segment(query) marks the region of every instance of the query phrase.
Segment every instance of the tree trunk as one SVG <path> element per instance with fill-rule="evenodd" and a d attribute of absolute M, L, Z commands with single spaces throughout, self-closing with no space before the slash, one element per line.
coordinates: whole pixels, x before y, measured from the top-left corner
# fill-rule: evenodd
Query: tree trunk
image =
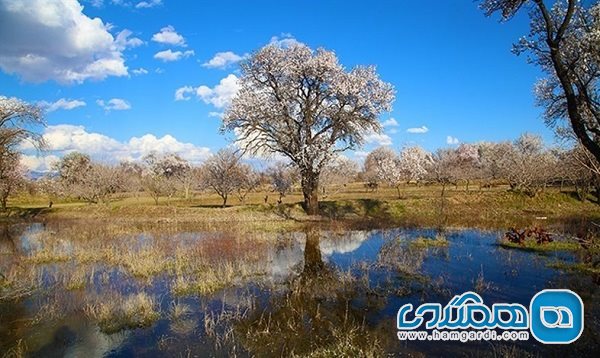
<path fill-rule="evenodd" d="M 226 206 L 228 196 L 227 195 L 223 195 L 223 201 L 222 208 L 225 208 Z"/>
<path fill-rule="evenodd" d="M 322 259 L 320 247 L 320 233 L 318 229 L 313 228 L 309 228 L 306 232 L 306 241 L 304 253 L 304 266 L 303 273 L 311 277 L 322 275 L 325 268 L 325 265 Z"/>
<path fill-rule="evenodd" d="M 397 185 L 396 187 L 397 191 L 398 199 L 401 199 L 401 196 L 400 185 Z"/>
<path fill-rule="evenodd" d="M 550 53 L 556 74 L 561 84 L 565 96 L 567 107 L 567 111 L 571 126 L 574 133 L 584 147 L 600 162 L 600 145 L 589 136 L 585 125 L 585 121 L 580 110 L 580 104 L 579 99 L 573 88 L 573 82 L 569 73 L 568 67 L 563 63 L 559 48 L 560 43 L 553 44 L 549 43 L 550 47 Z M 549 42 L 554 42 L 552 39 L 548 39 Z M 551 24 L 546 23 L 546 26 L 551 26 Z"/>
<path fill-rule="evenodd" d="M 304 199 L 304 208 L 305 212 L 309 215 L 319 215 L 318 198 L 318 190 L 319 174 L 313 172 L 307 171 L 302 173 L 302 188 Z"/>

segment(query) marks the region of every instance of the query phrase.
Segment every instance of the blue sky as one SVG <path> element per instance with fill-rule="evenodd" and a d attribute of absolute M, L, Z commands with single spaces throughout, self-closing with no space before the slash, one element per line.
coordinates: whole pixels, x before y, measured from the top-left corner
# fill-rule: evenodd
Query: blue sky
<path fill-rule="evenodd" d="M 512 44 L 528 31 L 528 19 L 524 14 L 507 23 L 484 17 L 473 1 L 448 0 L 432 2 L 414 1 L 204 1 L 147 0 L 93 1 L 55 0 L 52 7 L 44 0 L 31 0 L 28 7 L 16 6 L 20 1 L 0 0 L 0 95 L 18 97 L 28 101 L 45 103 L 51 111 L 47 113 L 49 139 L 55 142 L 49 155 L 58 156 L 70 150 L 82 150 L 102 159 L 138 157 L 155 146 L 159 151 L 172 149 L 198 161 L 229 143 L 229 137 L 219 134 L 220 119 L 216 115 L 234 92 L 233 81 L 222 80 L 237 74 L 237 63 L 218 67 L 205 65 L 219 53 L 232 52 L 219 58 L 237 59 L 273 41 L 297 40 L 314 48 L 324 47 L 335 52 L 346 67 L 362 64 L 375 64 L 381 77 L 395 86 L 397 92 L 393 112 L 382 116 L 381 122 L 394 118 L 397 125 L 385 126 L 385 136 L 374 136 L 364 151 L 389 142 L 395 149 L 407 144 L 419 144 L 429 150 L 447 146 L 448 135 L 460 142 L 513 139 L 525 131 L 539 133 L 550 142 L 553 137 L 540 118 L 540 109 L 534 106 L 533 84 L 541 75 L 535 67 L 510 52 Z M 47 162 L 28 157 L 27 166 L 43 171 Z M 188 100 L 176 100 L 176 90 L 190 88 L 183 98 Z M 427 128 L 426 133 L 408 133 L 409 128 Z M 31 54 L 45 60 L 30 65 Z M 201 95 L 196 94 L 200 86 L 206 86 Z"/>

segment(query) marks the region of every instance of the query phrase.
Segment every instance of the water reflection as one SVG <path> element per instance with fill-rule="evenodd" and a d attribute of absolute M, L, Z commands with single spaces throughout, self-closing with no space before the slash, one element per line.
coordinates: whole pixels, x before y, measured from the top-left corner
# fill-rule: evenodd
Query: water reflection
<path fill-rule="evenodd" d="M 286 356 L 291 354 L 356 355 L 423 352 L 442 355 L 449 350 L 480 353 L 491 349 L 487 343 L 454 344 L 400 343 L 395 340 L 394 321 L 396 311 L 403 303 L 444 302 L 452 295 L 475 289 L 489 302 L 516 302 L 526 304 L 534 293 L 545 287 L 573 288 L 582 296 L 586 305 L 586 330 L 580 342 L 568 347 L 585 355 L 598 348 L 598 287 L 591 276 L 569 274 L 548 266 L 555 260 L 574 261 L 574 255 L 555 253 L 543 255 L 499 248 L 496 244 L 497 233 L 468 230 L 447 233 L 448 246 L 413 245 L 416 240 L 435 236 L 431 230 L 404 230 L 332 232 L 309 228 L 301 232 L 247 235 L 223 232 L 202 232 L 152 229 L 142 230 L 111 226 L 60 224 L 3 227 L 0 239 L 0 352 L 14 352 L 26 346 L 29 353 L 38 356 L 124 356 L 133 354 L 214 356 L 227 354 L 267 356 Z M 530 342 L 512 347 L 494 345 L 494 351 L 533 352 L 537 354 L 561 352 L 562 347 L 543 347 Z"/>

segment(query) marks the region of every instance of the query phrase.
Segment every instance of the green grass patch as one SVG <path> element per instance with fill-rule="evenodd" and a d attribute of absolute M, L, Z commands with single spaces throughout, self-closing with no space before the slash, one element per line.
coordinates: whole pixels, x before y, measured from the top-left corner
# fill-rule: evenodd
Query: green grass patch
<path fill-rule="evenodd" d="M 540 252 L 563 251 L 576 251 L 582 248 L 577 242 L 561 240 L 543 244 L 538 244 L 532 240 L 526 240 L 522 245 L 517 243 L 510 242 L 502 239 L 498 245 L 502 247 L 508 249 L 515 249 L 532 252 Z"/>
<path fill-rule="evenodd" d="M 587 274 L 600 274 L 600 267 L 596 267 L 589 263 L 585 263 L 581 262 L 577 263 L 569 263 L 562 261 L 557 261 L 548 264 L 548 268 L 549 267 L 566 271 L 571 272 L 575 272 Z"/>
<path fill-rule="evenodd" d="M 414 248 L 422 248 L 420 249 L 428 248 L 449 247 L 449 241 L 442 235 L 437 235 L 433 238 L 427 237 L 419 237 L 413 241 L 411 241 L 409 245 Z"/>

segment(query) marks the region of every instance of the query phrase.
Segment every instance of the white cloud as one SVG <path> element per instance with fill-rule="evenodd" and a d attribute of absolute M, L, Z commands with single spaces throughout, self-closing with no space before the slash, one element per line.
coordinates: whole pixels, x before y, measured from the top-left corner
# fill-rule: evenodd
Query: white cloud
<path fill-rule="evenodd" d="M 54 164 L 60 160 L 59 156 L 53 155 L 42 156 L 36 155 L 22 155 L 20 159 L 21 165 L 28 169 L 32 171 L 41 172 L 46 172 L 50 170 Z"/>
<path fill-rule="evenodd" d="M 208 113 L 208 116 L 211 117 L 223 118 L 224 113 L 222 112 L 218 112 L 212 111 Z"/>
<path fill-rule="evenodd" d="M 101 80 L 109 76 L 125 76 L 129 73 L 122 53 L 125 48 L 139 45 L 139 39 L 127 39 L 131 33 L 124 29 L 115 39 L 109 31 L 111 27 L 99 18 L 90 18 L 82 12 L 83 6 L 73 0 L 55 0 L 6 1 L 0 1 L 0 63 L 0 67 L 4 72 L 18 75 L 24 80 L 30 82 L 43 82 L 51 79 L 63 84 L 80 83 L 90 79 Z"/>
<path fill-rule="evenodd" d="M 392 144 L 392 140 L 391 137 L 386 134 L 373 132 L 368 132 L 364 137 L 364 139 L 365 143 L 370 144 L 375 144 L 379 146 L 387 146 Z"/>
<path fill-rule="evenodd" d="M 285 48 L 300 44 L 302 43 L 298 41 L 290 34 L 288 33 L 283 33 L 280 35 L 271 37 L 270 42 L 269 40 L 269 45 L 274 45 L 283 48 Z"/>
<path fill-rule="evenodd" d="M 167 62 L 177 61 L 183 58 L 186 58 L 194 55 L 195 54 L 193 50 L 188 50 L 184 52 L 180 51 L 176 51 L 174 52 L 170 49 L 162 51 L 161 51 L 155 54 L 153 58 L 161 60 Z"/>
<path fill-rule="evenodd" d="M 202 65 L 203 67 L 212 68 L 216 68 L 223 69 L 244 59 L 247 55 L 242 56 L 238 55 L 230 51 L 225 52 L 220 52 L 216 53 L 212 59 Z"/>
<path fill-rule="evenodd" d="M 47 112 L 52 112 L 60 109 L 67 110 L 71 110 L 82 106 L 86 106 L 86 102 L 79 100 L 71 100 L 62 98 L 54 102 L 50 102 L 44 101 L 39 102 L 39 105 L 45 108 Z"/>
<path fill-rule="evenodd" d="M 223 108 L 230 104 L 231 101 L 239 89 L 239 85 L 237 76 L 230 74 L 224 78 L 216 85 L 212 88 L 205 85 L 200 86 L 195 88 L 190 86 L 185 86 L 176 90 L 175 95 L 175 100 L 188 100 L 192 97 L 188 96 L 195 92 L 196 96 L 205 103 L 211 104 L 217 108 Z"/>
<path fill-rule="evenodd" d="M 458 138 L 450 136 L 447 136 L 446 141 L 447 144 L 451 145 L 455 145 L 459 143 L 459 142 Z"/>
<path fill-rule="evenodd" d="M 189 100 L 191 97 L 187 94 L 192 94 L 196 91 L 193 87 L 189 86 L 183 86 L 185 87 L 178 88 L 175 93 L 175 100 L 178 101 L 184 100 L 185 101 Z"/>
<path fill-rule="evenodd" d="M 162 5 L 162 0 L 151 0 L 147 1 L 142 1 L 136 4 L 135 7 L 138 8 L 151 8 Z"/>
<path fill-rule="evenodd" d="M 47 156 L 37 156 L 25 153 L 21 162 L 29 169 L 35 171 L 46 171 L 50 169 L 52 164 L 65 154 L 75 151 L 81 152 L 89 155 L 96 160 L 102 160 L 114 163 L 125 160 L 136 161 L 153 152 L 161 154 L 168 153 L 174 153 L 191 162 L 197 164 L 209 157 L 211 153 L 209 148 L 197 146 L 191 143 L 185 143 L 168 134 L 159 138 L 152 134 L 146 134 L 140 137 L 132 137 L 127 141 L 121 142 L 100 133 L 88 132 L 84 126 L 64 125 L 48 126 L 42 135 L 48 145 Z M 31 143 L 23 142 L 21 146 L 21 150 L 30 151 L 34 149 Z"/>
<path fill-rule="evenodd" d="M 176 46 L 187 47 L 184 37 L 176 32 L 173 26 L 169 25 L 162 28 L 159 32 L 154 34 L 151 39 L 156 42 L 164 44 L 172 45 Z"/>
<path fill-rule="evenodd" d="M 127 110 L 131 109 L 131 107 L 130 103 L 123 99 L 117 98 L 113 98 L 107 101 L 101 100 L 97 100 L 96 103 L 100 106 L 106 111 L 117 110 Z"/>
<path fill-rule="evenodd" d="M 101 8 L 104 4 L 104 0 L 88 0 L 93 7 Z"/>
<path fill-rule="evenodd" d="M 118 48 L 122 50 L 128 48 L 132 48 L 140 46 L 145 43 L 140 39 L 135 37 L 129 38 L 133 33 L 129 30 L 125 29 L 118 33 L 115 39 L 115 43 Z"/>
<path fill-rule="evenodd" d="M 143 75 L 148 74 L 148 71 L 144 68 L 140 68 L 136 69 L 133 69 L 132 72 L 135 75 Z"/>
<path fill-rule="evenodd" d="M 408 128 L 406 131 L 407 133 L 418 134 L 423 134 L 428 132 L 429 130 L 429 128 L 425 126 L 421 126 L 421 127 Z"/>
<path fill-rule="evenodd" d="M 214 88 L 210 88 L 204 85 L 197 87 L 196 92 L 197 96 L 205 102 L 213 105 L 218 108 L 222 108 L 228 105 L 236 94 L 239 89 L 239 85 L 237 76 L 230 74 L 221 80 Z"/>
<path fill-rule="evenodd" d="M 162 153 L 174 153 L 191 162 L 196 163 L 202 162 L 210 156 L 210 149 L 205 147 L 199 147 L 193 144 L 180 142 L 175 138 L 168 134 L 158 139 L 154 134 L 147 134 L 141 137 L 132 137 L 127 144 L 127 152 L 130 157 L 129 160 L 137 160 L 148 154 L 153 152 Z"/>
<path fill-rule="evenodd" d="M 393 127 L 398 126 L 398 123 L 394 118 L 390 117 L 390 118 L 383 122 L 382 125 L 384 127 Z"/>

